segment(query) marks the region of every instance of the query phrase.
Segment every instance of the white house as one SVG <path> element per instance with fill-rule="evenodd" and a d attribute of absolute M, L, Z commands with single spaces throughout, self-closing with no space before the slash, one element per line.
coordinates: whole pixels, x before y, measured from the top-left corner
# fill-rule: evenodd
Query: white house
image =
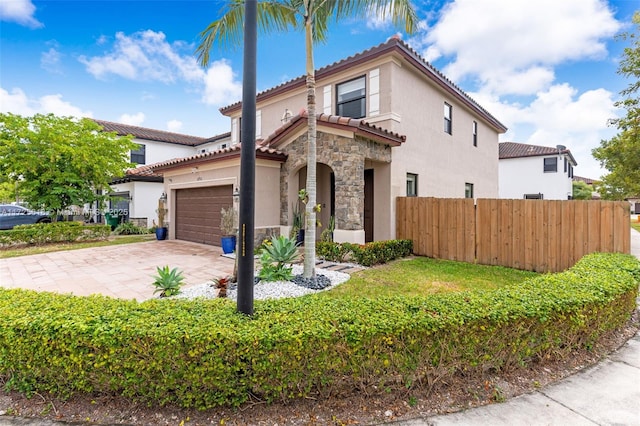
<path fill-rule="evenodd" d="M 499 197 L 511 199 L 538 199 L 561 200 L 571 199 L 573 192 L 572 186 L 573 170 L 577 163 L 569 149 L 562 145 L 554 147 L 549 147 L 510 142 L 499 143 Z"/>
<path fill-rule="evenodd" d="M 176 158 L 188 157 L 193 155 L 223 148 L 229 144 L 230 132 L 209 138 L 193 136 L 94 119 L 95 122 L 102 126 L 104 131 L 114 131 L 119 135 L 132 135 L 139 148 L 131 152 L 131 162 L 137 164 L 137 168 L 128 170 L 123 177 L 114 178 L 111 185 L 113 192 L 109 206 L 109 210 L 121 212 L 122 221 L 131 221 L 140 226 L 151 227 L 157 219 L 157 213 L 158 201 L 164 192 L 163 177 L 159 174 L 154 172 L 152 168 L 154 164 Z"/>

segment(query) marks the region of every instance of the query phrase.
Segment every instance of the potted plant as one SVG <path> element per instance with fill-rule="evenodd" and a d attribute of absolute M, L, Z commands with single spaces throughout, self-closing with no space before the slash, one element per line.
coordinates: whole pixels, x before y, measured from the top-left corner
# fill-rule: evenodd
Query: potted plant
<path fill-rule="evenodd" d="M 167 209 L 165 208 L 163 196 L 159 198 L 158 204 L 158 208 L 156 211 L 158 215 L 158 225 L 155 230 L 157 240 L 166 240 L 168 232 L 168 228 L 166 227 L 164 222 L 166 213 L 167 213 Z"/>
<path fill-rule="evenodd" d="M 236 245 L 236 217 L 237 217 L 235 209 L 231 206 L 230 207 L 221 209 L 221 218 L 220 229 L 222 234 L 221 243 L 223 253 L 229 254 L 234 252 Z"/>

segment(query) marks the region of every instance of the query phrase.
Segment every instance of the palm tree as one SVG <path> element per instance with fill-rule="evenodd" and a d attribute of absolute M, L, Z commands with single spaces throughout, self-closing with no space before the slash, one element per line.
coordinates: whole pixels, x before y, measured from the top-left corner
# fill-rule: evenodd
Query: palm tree
<path fill-rule="evenodd" d="M 338 21 L 349 16 L 358 16 L 365 17 L 371 14 L 383 17 L 389 16 L 393 24 L 397 26 L 404 24 L 404 30 L 408 33 L 412 33 L 417 23 L 416 13 L 409 0 L 266 0 L 258 3 L 257 16 L 259 31 L 266 33 L 277 31 L 297 30 L 304 29 L 305 36 L 308 131 L 307 181 L 306 188 L 308 199 L 305 209 L 305 223 L 304 278 L 315 279 L 316 201 L 316 94 L 315 71 L 313 55 L 313 43 L 326 41 L 330 19 Z M 198 59 L 203 66 L 207 66 L 210 60 L 210 51 L 214 43 L 235 47 L 241 46 L 244 17 L 244 0 L 230 0 L 227 11 L 217 20 L 211 23 L 200 35 L 202 39 L 196 51 Z"/>

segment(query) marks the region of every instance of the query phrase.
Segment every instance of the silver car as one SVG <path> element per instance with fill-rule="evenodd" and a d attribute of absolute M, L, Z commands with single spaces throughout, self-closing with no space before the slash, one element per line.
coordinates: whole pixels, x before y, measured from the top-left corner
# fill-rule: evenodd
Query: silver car
<path fill-rule="evenodd" d="M 50 223 L 51 219 L 48 214 L 41 212 L 35 212 L 18 205 L 2 204 L 0 207 L 0 230 L 8 230 L 17 225 L 41 223 Z"/>

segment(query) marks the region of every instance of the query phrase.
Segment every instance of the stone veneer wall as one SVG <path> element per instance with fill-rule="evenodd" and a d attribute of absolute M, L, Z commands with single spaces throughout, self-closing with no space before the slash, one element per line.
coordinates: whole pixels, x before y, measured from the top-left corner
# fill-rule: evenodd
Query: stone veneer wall
<path fill-rule="evenodd" d="M 360 230 L 364 228 L 364 169 L 365 159 L 383 162 L 391 163 L 391 147 L 358 136 L 354 139 L 322 132 L 317 132 L 317 162 L 328 165 L 333 170 L 335 177 L 335 212 L 336 228 L 344 230 Z M 288 208 L 290 201 L 288 197 L 289 186 L 292 176 L 306 164 L 307 154 L 307 135 L 304 134 L 285 147 L 280 150 L 288 154 L 288 160 L 281 165 L 280 182 L 280 225 L 289 225 Z"/>

